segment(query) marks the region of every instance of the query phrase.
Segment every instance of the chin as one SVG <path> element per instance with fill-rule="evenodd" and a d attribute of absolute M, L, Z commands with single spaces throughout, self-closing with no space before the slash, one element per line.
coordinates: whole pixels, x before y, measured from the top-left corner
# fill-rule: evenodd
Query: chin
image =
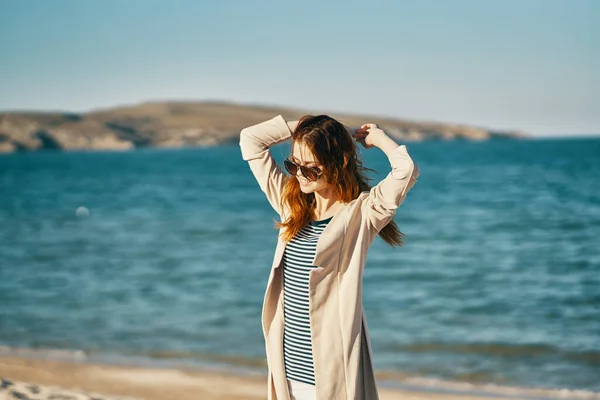
<path fill-rule="evenodd" d="M 308 194 L 314 192 L 314 188 L 310 187 L 313 185 L 308 184 L 310 185 L 300 185 L 300 187 L 301 191 Z"/>

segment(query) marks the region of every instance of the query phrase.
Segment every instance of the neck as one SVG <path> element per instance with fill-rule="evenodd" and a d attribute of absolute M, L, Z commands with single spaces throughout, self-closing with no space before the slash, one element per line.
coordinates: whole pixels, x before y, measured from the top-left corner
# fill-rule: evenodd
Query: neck
<path fill-rule="evenodd" d="M 336 205 L 340 202 L 337 196 L 335 196 L 333 190 L 330 189 L 326 191 L 314 192 L 315 200 L 315 207 L 314 212 L 317 219 L 327 218 L 331 212 L 335 213 L 334 208 L 337 209 Z"/>

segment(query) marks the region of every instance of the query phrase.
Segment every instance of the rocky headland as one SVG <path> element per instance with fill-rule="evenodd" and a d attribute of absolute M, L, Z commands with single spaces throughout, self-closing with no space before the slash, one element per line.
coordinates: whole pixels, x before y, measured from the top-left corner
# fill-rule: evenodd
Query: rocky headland
<path fill-rule="evenodd" d="M 304 110 L 219 102 L 187 102 L 170 101 L 166 102 L 152 102 L 84 113 L 38 112 L 0 112 L 0 152 L 9 152 L 51 150 L 123 150 L 147 147 L 178 147 L 211 146 L 238 142 L 241 129 L 280 114 L 287 119 L 297 119 L 303 115 L 313 113 Z M 530 136 L 520 131 L 499 131 L 478 127 L 450 124 L 411 121 L 377 116 L 321 112 L 338 119 L 347 126 L 356 127 L 367 122 L 374 122 L 396 139 L 406 141 L 437 140 L 478 140 L 523 138 Z"/>

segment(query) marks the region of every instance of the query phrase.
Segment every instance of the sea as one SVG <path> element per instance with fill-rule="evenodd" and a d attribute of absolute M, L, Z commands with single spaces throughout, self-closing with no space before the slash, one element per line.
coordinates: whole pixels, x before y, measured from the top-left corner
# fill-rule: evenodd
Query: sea
<path fill-rule="evenodd" d="M 264 374 L 266 369 L 264 340 L 261 329 L 261 307 L 277 240 L 276 217 L 236 144 L 204 148 L 19 153 L 0 155 L 0 353 L 150 365 L 189 366 Z M 405 142 L 420 171 L 420 177 L 393 218 L 406 236 L 404 247 L 392 248 L 378 237 L 368 252 L 363 283 L 363 299 L 378 380 L 384 386 L 526 398 L 600 398 L 600 137 Z M 364 165 L 377 171 L 370 174 L 372 186 L 385 177 L 390 169 L 388 158 L 378 149 L 360 149 Z M 290 154 L 289 142 L 270 149 L 279 163 Z"/>

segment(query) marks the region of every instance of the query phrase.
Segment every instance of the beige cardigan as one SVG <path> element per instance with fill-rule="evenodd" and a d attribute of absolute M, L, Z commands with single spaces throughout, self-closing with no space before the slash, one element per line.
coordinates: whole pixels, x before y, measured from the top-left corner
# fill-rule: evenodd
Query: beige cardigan
<path fill-rule="evenodd" d="M 368 328 L 362 305 L 362 280 L 367 252 L 378 233 L 393 217 L 397 208 L 401 204 L 419 176 L 419 169 L 409 155 L 405 145 L 401 145 L 390 155 L 391 172 L 371 190 L 363 192 L 354 200 L 341 206 L 322 233 L 318 242 L 314 262 L 315 267 L 309 274 L 309 309 L 317 400 L 378 400 Z M 288 209 L 280 209 L 279 202 L 286 176 L 271 154 L 269 147 L 291 139 L 291 129 L 281 115 L 274 118 L 242 130 L 240 136 L 241 157 L 248 162 L 251 170 L 270 203 L 283 221 L 287 219 Z M 262 326 L 265 339 L 268 370 L 268 400 L 290 400 L 283 359 L 283 329 L 284 325 L 283 302 L 282 262 L 285 244 L 279 236 L 264 298 L 262 314 Z"/>

